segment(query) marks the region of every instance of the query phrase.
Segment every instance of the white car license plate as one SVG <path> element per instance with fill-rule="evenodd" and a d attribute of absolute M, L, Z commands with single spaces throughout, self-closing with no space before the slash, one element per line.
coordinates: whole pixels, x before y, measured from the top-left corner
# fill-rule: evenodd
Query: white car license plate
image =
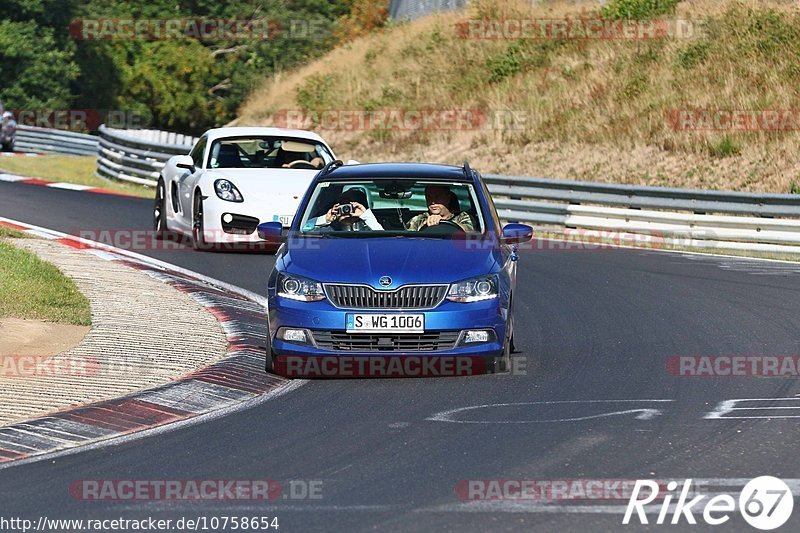
<path fill-rule="evenodd" d="M 351 333 L 361 332 L 384 333 L 424 333 L 424 314 L 362 314 L 356 313 L 346 315 L 346 332 Z"/>

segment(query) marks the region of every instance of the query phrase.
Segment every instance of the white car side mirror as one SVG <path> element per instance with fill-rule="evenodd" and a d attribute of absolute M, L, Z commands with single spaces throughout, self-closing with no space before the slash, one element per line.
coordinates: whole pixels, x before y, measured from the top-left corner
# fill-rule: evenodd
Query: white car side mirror
<path fill-rule="evenodd" d="M 187 155 L 176 156 L 175 163 L 176 167 L 188 170 L 192 173 L 194 173 L 196 169 L 193 159 Z"/>

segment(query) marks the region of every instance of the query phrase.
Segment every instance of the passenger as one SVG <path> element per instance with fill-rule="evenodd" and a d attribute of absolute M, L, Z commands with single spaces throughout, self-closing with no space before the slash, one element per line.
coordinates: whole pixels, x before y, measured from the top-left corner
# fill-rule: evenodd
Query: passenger
<path fill-rule="evenodd" d="M 430 185 L 425 188 L 426 202 L 428 206 L 428 213 L 422 213 L 410 219 L 406 225 L 407 229 L 414 231 L 418 231 L 428 227 L 437 225 L 442 221 L 450 221 L 456 224 L 464 231 L 474 231 L 474 223 L 468 212 L 460 212 L 456 195 L 445 185 Z"/>
<path fill-rule="evenodd" d="M 338 201 L 323 215 L 314 220 L 315 228 L 329 228 L 333 231 L 351 231 L 384 230 L 383 226 L 379 222 L 371 209 L 364 207 L 368 204 L 365 192 L 359 189 L 349 189 L 341 194 Z M 342 213 L 340 207 L 349 204 L 351 213 Z"/>

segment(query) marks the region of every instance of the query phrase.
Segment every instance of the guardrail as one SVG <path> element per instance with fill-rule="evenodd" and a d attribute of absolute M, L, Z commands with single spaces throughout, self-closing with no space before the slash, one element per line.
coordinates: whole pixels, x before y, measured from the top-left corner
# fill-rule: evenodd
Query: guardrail
<path fill-rule="evenodd" d="M 646 235 L 659 243 L 695 248 L 716 248 L 800 254 L 800 195 L 784 194 L 765 194 L 652 187 L 553 180 L 540 178 L 487 175 L 485 179 L 502 219 L 538 224 L 552 225 L 570 229 L 620 233 L 633 235 Z M 642 239 L 628 238 L 632 242 Z"/>
<path fill-rule="evenodd" d="M 484 175 L 485 180 L 503 220 L 600 233 L 595 238 L 602 238 L 603 233 L 614 232 L 619 240 L 642 241 L 635 237 L 643 235 L 660 243 L 695 248 L 732 249 L 800 254 L 800 195 L 713 191 L 569 181 L 519 176 Z M 97 172 L 103 177 L 154 186 L 166 161 L 174 155 L 187 154 L 197 138 L 154 130 L 117 130 L 102 125 L 99 137 L 54 130 L 19 126 L 16 145 L 19 150 L 97 156 Z"/>
<path fill-rule="evenodd" d="M 175 155 L 188 154 L 197 138 L 173 133 L 154 130 L 118 130 L 101 125 L 99 129 L 100 134 L 97 155 L 97 173 L 104 177 L 126 181 L 154 187 L 167 159 Z"/>
<path fill-rule="evenodd" d="M 95 136 L 61 130 L 18 125 L 14 147 L 15 151 L 31 153 L 50 153 L 72 155 L 96 155 L 98 150 L 98 138 Z"/>

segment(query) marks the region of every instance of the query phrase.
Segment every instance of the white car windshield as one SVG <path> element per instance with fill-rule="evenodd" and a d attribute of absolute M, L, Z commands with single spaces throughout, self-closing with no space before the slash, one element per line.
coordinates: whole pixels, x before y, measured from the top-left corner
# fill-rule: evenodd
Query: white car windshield
<path fill-rule="evenodd" d="M 259 168 L 320 169 L 327 163 L 333 160 L 333 156 L 325 145 L 317 141 L 311 139 L 280 137 L 239 137 L 219 139 L 212 142 L 207 169 L 228 168 Z"/>
<path fill-rule="evenodd" d="M 379 237 L 386 236 L 451 237 L 455 235 L 469 233 L 483 233 L 486 226 L 481 208 L 472 184 L 429 180 L 383 178 L 357 181 L 331 181 L 321 182 L 316 185 L 301 219 L 300 232 L 304 235 L 325 235 L 341 237 Z"/>

